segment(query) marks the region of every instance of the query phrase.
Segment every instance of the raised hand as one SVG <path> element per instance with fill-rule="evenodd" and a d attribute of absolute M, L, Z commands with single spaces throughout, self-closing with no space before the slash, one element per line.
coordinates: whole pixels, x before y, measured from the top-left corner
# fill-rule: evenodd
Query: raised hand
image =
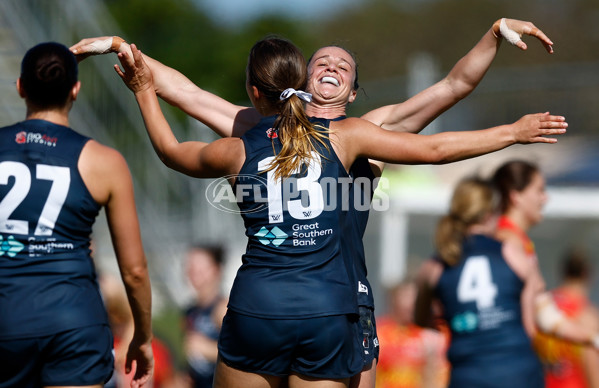
<path fill-rule="evenodd" d="M 143 91 L 149 88 L 153 88 L 152 72 L 145 62 L 142 55 L 141 51 L 137 49 L 136 44 L 131 44 L 130 47 L 133 58 L 126 52 L 119 52 L 118 57 L 120 62 L 123 67 L 123 71 L 118 65 L 114 65 L 115 70 L 129 89 L 136 93 Z"/>
<path fill-rule="evenodd" d="M 70 47 L 70 49 L 76 57 L 79 62 L 92 55 L 99 55 L 114 52 L 118 52 L 121 45 L 125 40 L 117 36 L 105 36 L 103 37 L 87 38 L 83 39 L 74 45 Z"/>
<path fill-rule="evenodd" d="M 528 35 L 533 36 L 540 40 L 543 45 L 548 52 L 549 53 L 553 53 L 553 42 L 539 29 L 533 23 L 514 19 L 508 19 L 504 18 L 494 22 L 492 29 L 496 37 L 500 37 L 503 36 L 507 41 L 523 50 L 527 49 L 526 43 L 521 39 L 523 35 Z"/>
<path fill-rule="evenodd" d="M 558 139 L 547 137 L 548 136 L 561 135 L 565 133 L 568 125 L 563 116 L 550 115 L 548 111 L 544 113 L 530 114 L 523 117 L 512 125 L 514 130 L 514 135 L 517 143 L 523 144 L 536 143 L 556 143 Z"/>

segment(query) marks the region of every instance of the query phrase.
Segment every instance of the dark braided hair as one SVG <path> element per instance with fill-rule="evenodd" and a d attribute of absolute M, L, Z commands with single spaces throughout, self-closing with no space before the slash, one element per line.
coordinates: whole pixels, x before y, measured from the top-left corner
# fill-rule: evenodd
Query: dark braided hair
<path fill-rule="evenodd" d="M 21 65 L 21 72 L 20 79 L 21 85 L 26 94 L 27 100 L 38 108 L 48 108 L 64 106 L 71 90 L 78 80 L 78 66 L 75 57 L 66 46 L 53 42 L 45 42 L 37 45 L 28 50 L 23 59 Z"/>

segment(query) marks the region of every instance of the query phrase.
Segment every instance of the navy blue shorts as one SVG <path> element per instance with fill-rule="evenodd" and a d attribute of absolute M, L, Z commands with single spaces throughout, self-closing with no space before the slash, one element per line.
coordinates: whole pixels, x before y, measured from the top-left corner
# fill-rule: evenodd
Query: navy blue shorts
<path fill-rule="evenodd" d="M 0 388 L 17 387 L 24 388 L 46 386 L 82 386 L 102 384 L 109 380 L 114 369 L 113 338 L 110 328 L 106 325 L 97 325 L 70 330 L 52 335 L 22 339 L 0 340 Z"/>
<path fill-rule="evenodd" d="M 359 338 L 362 343 L 362 347 L 364 354 L 364 366 L 370 366 L 375 358 L 378 363 L 379 355 L 379 347 L 374 310 L 368 307 L 360 306 L 359 309 L 361 333 L 360 331 Z"/>
<path fill-rule="evenodd" d="M 326 379 L 339 379 L 348 378 L 357 374 L 363 369 L 362 344 L 358 339 L 360 331 L 357 317 L 350 315 L 340 315 L 301 319 L 267 319 L 252 317 L 228 310 L 224 318 L 218 343 L 219 356 L 229 367 L 248 372 L 278 376 L 286 376 L 293 372 L 301 375 Z"/>

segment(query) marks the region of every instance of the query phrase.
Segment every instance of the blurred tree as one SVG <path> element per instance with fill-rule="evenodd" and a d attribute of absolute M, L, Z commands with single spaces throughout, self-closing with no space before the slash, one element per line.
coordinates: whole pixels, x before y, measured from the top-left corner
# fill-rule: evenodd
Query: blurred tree
<path fill-rule="evenodd" d="M 355 7 L 339 8 L 336 13 L 330 12 L 326 18 L 295 19 L 279 15 L 265 14 L 262 18 L 234 26 L 218 24 L 210 19 L 190 0 L 131 0 L 127 2 L 108 0 L 107 4 L 126 34 L 127 40 L 138 44 L 143 51 L 180 71 L 200 86 L 238 104 L 249 104 L 244 88 L 247 53 L 254 42 L 270 34 L 277 34 L 290 39 L 305 51 L 307 58 L 318 47 L 330 44 L 339 44 L 355 53 L 359 64 L 361 85 L 373 85 L 374 80 L 389 85 L 388 80 L 406 75 L 409 58 L 420 52 L 430 52 L 437 62 L 442 76 L 472 47 L 498 18 L 507 17 L 533 21 L 555 42 L 555 55 L 547 55 L 543 48 L 531 39 L 527 39 L 530 47 L 526 55 L 515 49 L 502 49 L 492 65 L 501 68 L 537 66 L 546 74 L 545 80 L 539 75 L 538 82 L 546 82 L 547 78 L 554 77 L 556 86 L 566 78 L 553 75 L 549 67 L 561 64 L 598 61 L 599 29 L 599 3 L 595 0 L 532 0 L 525 2 L 517 0 L 372 0 Z M 542 86 L 525 96 L 526 101 L 538 101 L 538 105 L 545 107 L 548 100 L 561 107 L 568 102 L 557 103 Z M 577 99 L 582 103 L 596 100 L 596 86 L 591 82 L 586 90 L 577 90 Z M 359 115 L 372 108 L 363 97 L 348 111 L 352 115 Z M 384 103 L 396 102 L 407 97 L 404 90 L 397 90 Z M 597 114 L 577 111 L 577 115 L 587 121 Z M 389 93 L 378 89 L 365 91 L 366 96 Z M 488 115 L 489 122 L 496 123 L 498 116 Z M 571 90 L 558 90 L 553 93 L 569 94 Z"/>

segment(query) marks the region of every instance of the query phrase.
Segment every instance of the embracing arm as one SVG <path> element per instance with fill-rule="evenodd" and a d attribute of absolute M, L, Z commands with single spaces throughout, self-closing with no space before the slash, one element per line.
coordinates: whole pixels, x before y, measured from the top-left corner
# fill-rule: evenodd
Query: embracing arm
<path fill-rule="evenodd" d="M 253 108 L 235 105 L 211 93 L 200 88 L 180 72 L 144 54 L 143 58 L 153 74 L 154 81 L 153 85 L 157 95 L 170 104 L 178 108 L 206 125 L 219 135 L 223 137 L 240 136 L 259 121 L 262 116 Z M 130 45 L 118 37 L 85 38 L 70 48 L 80 61 L 91 55 L 103 54 L 111 52 L 132 54 Z"/>
<path fill-rule="evenodd" d="M 154 89 L 152 85 L 152 74 L 145 62 L 140 51 L 135 46 L 131 45 L 133 58 L 126 53 L 119 53 L 118 56 L 124 71 L 116 64 L 115 69 L 123 81 L 134 93 L 142 115 L 146 129 L 156 153 L 164 164 L 175 170 L 194 177 L 218 177 L 238 172 L 244 159 L 243 144 L 239 138 L 226 138 L 210 143 L 195 141 L 179 143 L 172 131 L 161 109 Z"/>
<path fill-rule="evenodd" d="M 486 73 L 495 57 L 502 39 L 499 29 L 500 19 L 485 34 L 477 44 L 463 57 L 456 64 L 445 78 L 404 102 L 379 108 L 365 114 L 361 117 L 382 127 L 391 130 L 418 133 L 435 118 L 471 93 L 480 82 Z M 553 52 L 551 40 L 541 31 L 531 23 L 512 19 L 505 19 L 507 27 L 520 36 L 525 34 L 537 37 L 549 53 Z M 528 46 L 520 39 L 515 45 L 525 51 Z"/>
<path fill-rule="evenodd" d="M 331 123 L 332 134 L 330 138 L 340 140 L 339 146 L 334 146 L 335 150 L 345 166 L 351 166 L 356 157 L 364 157 L 389 163 L 414 164 L 442 164 L 461 160 L 478 156 L 500 150 L 514 144 L 545 143 L 554 143 L 558 140 L 544 136 L 564 134 L 566 130 L 567 124 L 563 116 L 553 116 L 548 113 L 529 114 L 514 123 L 476 131 L 444 132 L 432 135 L 419 135 L 408 133 L 387 131 L 367 121 L 355 118 L 351 118 Z"/>

